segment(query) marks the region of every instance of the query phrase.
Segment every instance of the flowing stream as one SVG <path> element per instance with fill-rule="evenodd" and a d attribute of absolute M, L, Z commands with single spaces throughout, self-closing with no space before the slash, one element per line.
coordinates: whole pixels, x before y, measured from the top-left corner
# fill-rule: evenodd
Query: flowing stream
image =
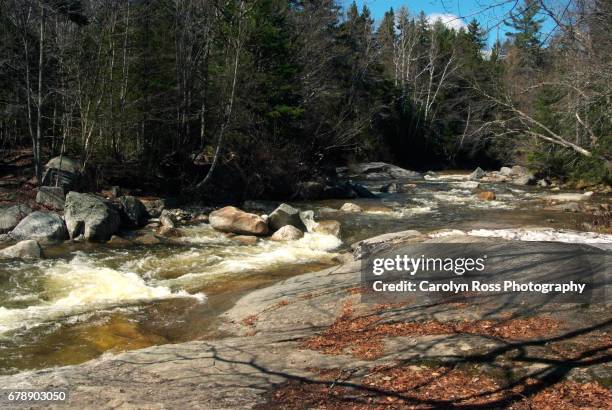
<path fill-rule="evenodd" d="M 495 190 L 497 199 L 493 201 L 478 200 L 470 189 L 464 189 L 464 174 L 445 174 L 430 179 L 401 182 L 415 184 L 405 194 L 380 194 L 381 198 L 352 200 L 364 209 L 364 213 L 345 213 L 337 210 L 346 200 L 331 200 L 293 203 L 297 208 L 314 210 L 316 220 L 335 219 L 342 223 L 342 242 L 333 236 L 313 233 L 297 241 L 282 243 L 261 239 L 254 245 L 240 244 L 204 224 L 181 227 L 185 234 L 177 244 L 111 249 L 105 245 L 67 243 L 45 249 L 47 258 L 39 261 L 0 261 L 0 373 L 13 373 L 20 370 L 79 363 L 105 353 L 205 338 L 224 337 L 216 331 L 216 318 L 245 293 L 290 276 L 339 264 L 339 254 L 353 242 L 383 233 L 414 229 L 426 232 L 445 228 L 471 230 L 471 234 L 523 240 L 555 240 L 612 243 L 612 235 L 579 232 L 590 218 L 586 215 L 544 210 L 543 196 L 550 194 L 548 190 L 502 184 L 481 184 L 481 188 Z M 590 201 L 610 203 L 610 196 L 595 196 Z M 374 190 L 382 186 L 380 182 L 367 184 Z M 547 230 L 529 230 L 534 226 L 551 228 Z"/>

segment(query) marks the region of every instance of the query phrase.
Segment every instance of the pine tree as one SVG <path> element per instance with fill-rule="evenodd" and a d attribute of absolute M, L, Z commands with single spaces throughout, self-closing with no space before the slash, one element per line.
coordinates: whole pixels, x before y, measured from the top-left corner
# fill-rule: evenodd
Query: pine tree
<path fill-rule="evenodd" d="M 476 19 L 472 19 L 469 23 L 467 27 L 467 34 L 469 39 L 476 47 L 479 52 L 483 50 L 486 46 L 487 40 L 487 35 L 485 31 L 481 28 L 480 24 Z"/>
<path fill-rule="evenodd" d="M 514 46 L 518 48 L 523 55 L 526 64 L 531 66 L 540 64 L 540 53 L 542 45 L 540 33 L 544 19 L 537 17 L 541 10 L 541 6 L 537 0 L 524 0 L 524 3 L 518 7 L 518 12 L 510 12 L 510 18 L 504 22 L 513 31 L 505 33 L 513 42 Z"/>

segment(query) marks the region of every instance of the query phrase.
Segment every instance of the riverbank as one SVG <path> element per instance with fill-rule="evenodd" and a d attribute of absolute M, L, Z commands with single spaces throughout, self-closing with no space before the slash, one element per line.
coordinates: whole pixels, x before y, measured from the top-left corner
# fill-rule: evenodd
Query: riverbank
<path fill-rule="evenodd" d="M 560 388 L 589 390 L 589 396 L 552 398 L 556 400 L 590 400 L 594 407 L 610 398 L 608 356 L 611 338 L 606 305 L 578 306 L 564 309 L 544 304 L 538 310 L 502 309 L 495 302 L 474 300 L 423 305 L 372 305 L 360 303 L 360 265 L 357 259 L 338 267 L 294 277 L 244 296 L 222 316 L 221 329 L 229 336 L 223 339 L 158 346 L 114 355 L 108 354 L 98 359 L 79 365 L 0 377 L 0 384 L 7 388 L 64 389 L 69 391 L 68 406 L 84 408 L 234 408 L 274 407 L 299 408 L 321 405 L 339 407 L 353 405 L 361 409 L 381 403 L 421 405 L 425 406 L 476 403 L 491 405 L 517 405 L 536 404 Z M 412 242 L 434 243 L 454 241 L 484 243 L 493 240 L 460 234 L 426 235 L 414 231 L 371 239 L 370 244 L 385 244 L 399 250 Z M 418 394 L 424 388 L 403 390 L 395 384 L 398 371 L 405 377 L 423 378 L 427 384 L 435 385 L 438 393 L 429 396 Z M 470 391 L 477 387 L 481 390 L 478 395 Z"/>

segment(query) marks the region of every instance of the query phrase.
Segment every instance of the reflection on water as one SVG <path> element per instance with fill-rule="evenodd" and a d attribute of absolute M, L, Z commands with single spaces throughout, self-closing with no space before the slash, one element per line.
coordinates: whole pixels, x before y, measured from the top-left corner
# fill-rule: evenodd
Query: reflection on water
<path fill-rule="evenodd" d="M 0 261 L 0 372 L 5 372 L 83 362 L 104 352 L 140 348 L 152 345 L 221 336 L 215 333 L 215 318 L 230 307 L 244 293 L 293 275 L 334 265 L 343 244 L 334 236 L 311 233 L 296 241 L 284 243 L 260 239 L 253 245 L 241 244 L 212 229 L 206 224 L 183 227 L 185 235 L 175 244 L 117 250 L 94 244 L 64 244 L 45 251 L 49 259 L 34 262 Z M 533 188 L 481 183 L 481 188 L 496 191 L 497 201 L 478 200 L 472 190 L 462 188 L 465 175 L 446 175 L 427 180 L 409 181 L 403 194 L 380 194 L 380 199 L 351 200 L 364 209 L 363 213 L 346 213 L 338 210 L 347 200 L 331 200 L 295 203 L 300 209 L 313 209 L 317 220 L 333 219 L 341 222 L 344 245 L 379 234 L 410 229 L 426 232 L 443 228 L 474 229 L 493 229 L 528 226 L 573 227 L 575 215 L 543 211 L 540 197 L 546 193 Z M 380 188 L 380 184 L 368 186 L 375 191 Z"/>

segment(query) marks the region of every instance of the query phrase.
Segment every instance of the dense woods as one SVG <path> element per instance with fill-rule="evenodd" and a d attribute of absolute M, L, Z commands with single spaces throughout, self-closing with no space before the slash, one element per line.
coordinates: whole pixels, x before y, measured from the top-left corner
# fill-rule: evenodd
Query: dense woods
<path fill-rule="evenodd" d="M 228 189 L 242 196 L 293 196 L 297 182 L 324 176 L 330 166 L 363 159 L 382 159 L 415 169 L 488 166 L 523 163 L 546 176 L 609 183 L 612 154 L 612 40 L 612 5 L 608 0 L 520 1 L 501 25 L 509 34 L 488 49 L 488 34 L 475 19 L 458 32 L 411 9 L 390 10 L 376 23 L 367 7 L 359 9 L 354 3 L 345 8 L 333 0 L 0 0 L 0 154 L 31 146 L 37 179 L 41 179 L 41 164 L 59 154 L 77 158 L 92 176 L 92 184 L 149 185 L 206 197 Z M 543 17 L 555 22 L 553 32 L 542 31 Z"/>

